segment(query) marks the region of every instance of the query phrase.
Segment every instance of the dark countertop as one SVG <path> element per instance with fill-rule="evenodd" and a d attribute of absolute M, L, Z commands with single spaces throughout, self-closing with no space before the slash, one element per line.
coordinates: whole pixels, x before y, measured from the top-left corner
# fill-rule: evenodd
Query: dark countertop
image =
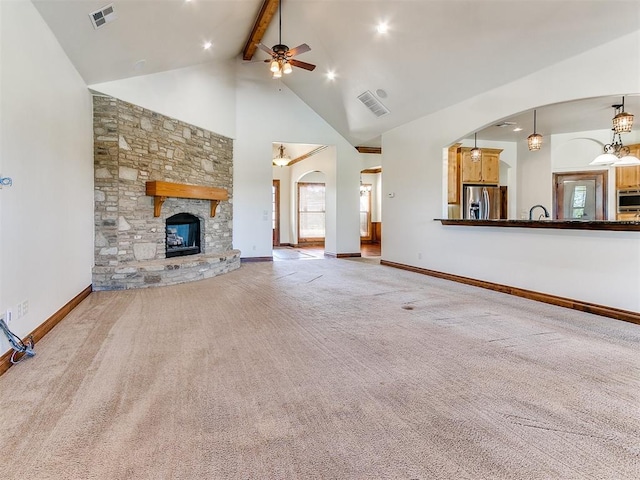
<path fill-rule="evenodd" d="M 623 231 L 640 231 L 640 221 L 591 221 L 569 220 L 492 220 L 450 219 L 433 219 L 440 222 L 444 225 L 467 226 L 502 227 L 536 228 L 555 229 L 592 230 Z"/>

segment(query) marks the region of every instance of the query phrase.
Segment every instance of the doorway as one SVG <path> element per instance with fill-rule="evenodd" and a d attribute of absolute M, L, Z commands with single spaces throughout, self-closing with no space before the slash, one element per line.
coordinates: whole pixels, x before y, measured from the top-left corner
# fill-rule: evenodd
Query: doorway
<path fill-rule="evenodd" d="M 379 257 L 381 254 L 381 186 L 381 175 L 382 171 L 381 167 L 372 167 L 360 171 L 360 219 L 359 223 L 360 229 L 360 248 L 361 256 L 366 257 Z"/>
<path fill-rule="evenodd" d="M 272 240 L 272 244 L 274 247 L 280 245 L 280 179 L 274 179 L 272 186 Z"/>
<path fill-rule="evenodd" d="M 559 173 L 553 173 L 554 190 L 553 207 L 555 219 L 576 220 L 607 220 L 607 171 L 602 171 L 594 171 Z"/>

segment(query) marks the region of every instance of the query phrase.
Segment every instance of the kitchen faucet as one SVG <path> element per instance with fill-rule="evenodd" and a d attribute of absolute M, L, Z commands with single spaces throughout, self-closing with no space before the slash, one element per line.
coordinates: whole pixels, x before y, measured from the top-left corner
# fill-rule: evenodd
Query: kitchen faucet
<path fill-rule="evenodd" d="M 550 217 L 549 213 L 546 208 L 542 205 L 539 204 L 537 205 L 532 206 L 529 212 L 529 220 L 533 220 L 533 210 L 539 207 L 543 209 L 545 218 L 549 218 Z M 542 216 L 542 215 L 538 218 L 540 219 Z"/>

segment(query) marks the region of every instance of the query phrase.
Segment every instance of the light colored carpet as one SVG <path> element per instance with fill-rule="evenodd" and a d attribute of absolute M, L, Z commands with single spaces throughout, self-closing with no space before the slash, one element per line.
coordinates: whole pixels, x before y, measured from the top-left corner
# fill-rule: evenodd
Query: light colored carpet
<path fill-rule="evenodd" d="M 2 479 L 529 479 L 640 479 L 640 327 L 361 261 L 328 259 L 315 261 L 249 263 L 224 276 L 185 285 L 133 291 L 94 293 L 36 346 L 37 356 L 10 369 L 0 380 L 0 469 Z"/>

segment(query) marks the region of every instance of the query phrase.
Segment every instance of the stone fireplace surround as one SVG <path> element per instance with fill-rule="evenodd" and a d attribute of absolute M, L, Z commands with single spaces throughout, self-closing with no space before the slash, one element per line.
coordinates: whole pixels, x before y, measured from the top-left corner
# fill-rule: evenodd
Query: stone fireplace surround
<path fill-rule="evenodd" d="M 176 284 L 216 276 L 240 267 L 240 251 L 232 249 L 232 140 L 205 130 L 111 97 L 94 95 L 94 171 L 95 193 L 95 265 L 93 271 L 93 290 L 112 290 Z M 221 201 L 213 218 L 209 201 L 185 198 L 168 198 L 164 201 L 160 216 L 154 218 L 154 197 L 146 195 L 145 184 L 151 180 L 222 188 L 228 192 L 229 201 Z M 198 217 L 201 225 L 201 254 L 165 259 L 166 219 L 178 213 L 188 213 Z"/>

